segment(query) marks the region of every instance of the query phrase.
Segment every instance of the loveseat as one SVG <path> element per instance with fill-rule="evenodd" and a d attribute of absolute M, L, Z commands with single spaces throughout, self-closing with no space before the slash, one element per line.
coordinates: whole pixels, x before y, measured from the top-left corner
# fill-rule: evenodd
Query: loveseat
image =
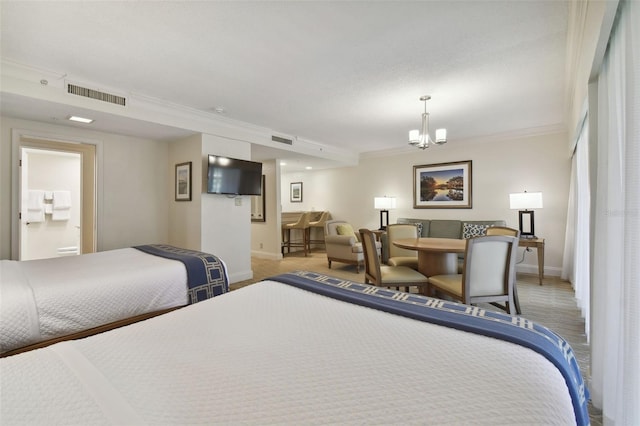
<path fill-rule="evenodd" d="M 445 238 L 462 239 L 480 235 L 484 235 L 485 227 L 494 226 L 506 226 L 505 220 L 485 220 L 481 221 L 463 220 L 455 220 L 451 219 L 443 220 L 418 219 L 408 218 L 399 218 L 396 223 L 411 224 L 415 224 L 418 228 L 421 237 Z M 382 260 L 385 264 L 389 257 L 389 248 L 387 236 L 384 233 L 381 237 L 382 247 Z M 461 253 L 460 258 L 464 257 Z"/>

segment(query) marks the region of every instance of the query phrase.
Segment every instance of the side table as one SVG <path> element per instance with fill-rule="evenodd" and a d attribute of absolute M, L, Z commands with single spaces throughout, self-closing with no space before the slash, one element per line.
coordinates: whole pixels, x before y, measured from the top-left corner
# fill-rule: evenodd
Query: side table
<path fill-rule="evenodd" d="M 544 276 L 544 254 L 545 238 L 521 238 L 519 241 L 519 246 L 528 248 L 533 247 L 537 248 L 538 262 L 538 269 L 539 285 L 543 286 L 542 285 Z"/>

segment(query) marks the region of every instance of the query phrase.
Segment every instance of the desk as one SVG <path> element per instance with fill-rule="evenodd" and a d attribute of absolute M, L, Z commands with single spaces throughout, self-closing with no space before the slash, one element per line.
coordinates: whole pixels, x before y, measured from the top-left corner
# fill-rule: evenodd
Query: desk
<path fill-rule="evenodd" d="M 458 253 L 465 253 L 466 240 L 460 239 L 436 238 L 407 238 L 405 239 L 398 239 L 392 243 L 398 247 L 418 251 L 418 270 L 427 277 L 436 275 L 447 274 L 458 274 Z"/>
<path fill-rule="evenodd" d="M 538 270 L 539 284 L 541 287 L 543 283 L 544 273 L 544 250 L 545 242 L 544 238 L 530 238 L 526 239 L 522 237 L 519 241 L 519 247 L 524 247 L 528 248 L 533 247 L 537 248 L 538 264 Z"/>

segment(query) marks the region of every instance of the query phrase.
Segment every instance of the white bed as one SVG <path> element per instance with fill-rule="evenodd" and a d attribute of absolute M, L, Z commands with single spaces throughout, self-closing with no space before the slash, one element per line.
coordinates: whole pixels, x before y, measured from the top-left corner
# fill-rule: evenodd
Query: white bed
<path fill-rule="evenodd" d="M 532 350 L 516 344 L 349 303 L 275 281 L 265 281 L 148 320 L 80 340 L 68 341 L 0 360 L 0 417 L 4 424 L 290 424 L 573 424 L 577 419 L 565 379 L 548 359 Z"/>
<path fill-rule="evenodd" d="M 5 353 L 31 345 L 118 322 L 142 317 L 188 304 L 187 287 L 187 272 L 183 262 L 148 254 L 133 247 L 77 256 L 27 261 L 0 260 L 0 353 Z"/>

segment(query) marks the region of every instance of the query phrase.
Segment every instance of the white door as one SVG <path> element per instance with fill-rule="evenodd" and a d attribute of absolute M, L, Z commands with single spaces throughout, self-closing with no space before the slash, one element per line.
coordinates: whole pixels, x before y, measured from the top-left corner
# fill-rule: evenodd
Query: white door
<path fill-rule="evenodd" d="M 77 255 L 80 251 L 81 187 L 81 155 L 73 152 L 53 151 L 23 147 L 21 152 L 22 204 L 20 259 L 25 260 L 47 258 L 66 255 Z"/>
<path fill-rule="evenodd" d="M 25 260 L 65 256 L 95 252 L 95 145 L 67 143 L 22 138 L 20 142 L 19 210 L 19 260 Z"/>

